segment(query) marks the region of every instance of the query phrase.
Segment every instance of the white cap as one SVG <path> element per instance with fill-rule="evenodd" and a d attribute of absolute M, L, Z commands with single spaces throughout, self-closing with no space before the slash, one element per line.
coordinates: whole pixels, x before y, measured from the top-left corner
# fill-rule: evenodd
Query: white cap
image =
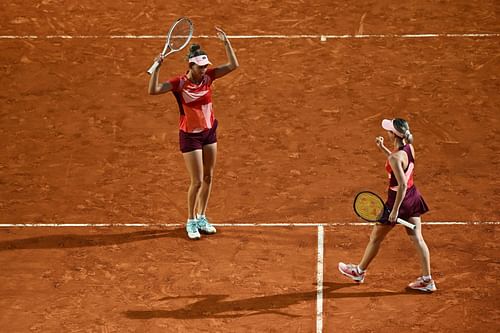
<path fill-rule="evenodd" d="M 388 131 L 392 132 L 397 136 L 401 138 L 404 138 L 405 136 L 404 134 L 400 132 L 394 127 L 393 120 L 385 119 L 382 122 L 382 128 Z"/>
<path fill-rule="evenodd" d="M 204 66 L 212 63 L 209 60 L 207 55 L 200 55 L 188 59 L 189 63 L 194 63 L 199 66 Z"/>

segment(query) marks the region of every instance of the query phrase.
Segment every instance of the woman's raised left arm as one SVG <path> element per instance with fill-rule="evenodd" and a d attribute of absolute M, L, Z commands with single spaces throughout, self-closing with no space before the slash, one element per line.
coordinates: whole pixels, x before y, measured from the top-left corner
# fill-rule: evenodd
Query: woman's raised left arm
<path fill-rule="evenodd" d="M 228 60 L 228 63 L 219 66 L 215 68 L 215 78 L 219 78 L 235 70 L 239 65 L 237 58 L 229 40 L 226 34 L 221 28 L 217 27 L 216 28 L 218 36 L 224 43 L 225 48 Z"/>

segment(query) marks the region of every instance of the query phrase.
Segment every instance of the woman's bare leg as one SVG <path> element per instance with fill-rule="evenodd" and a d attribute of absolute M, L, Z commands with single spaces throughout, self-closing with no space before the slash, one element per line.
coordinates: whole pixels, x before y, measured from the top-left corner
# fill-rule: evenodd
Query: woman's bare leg
<path fill-rule="evenodd" d="M 197 201 L 197 206 L 198 214 L 205 215 L 212 187 L 212 181 L 217 154 L 217 143 L 207 145 L 203 146 L 203 179 L 200 191 L 199 190 Z"/>
<path fill-rule="evenodd" d="M 366 247 L 363 257 L 358 266 L 360 270 L 366 270 L 372 261 L 376 256 L 379 250 L 380 246 L 382 242 L 385 238 L 388 233 L 392 230 L 392 226 L 385 225 L 381 224 L 376 224 L 373 229 L 370 238 L 370 240 Z"/>
<path fill-rule="evenodd" d="M 407 232 L 410 238 L 413 242 L 416 247 L 418 253 L 420 258 L 422 270 L 422 276 L 431 276 L 430 259 L 430 255 L 428 247 L 426 243 L 423 238 L 422 232 L 421 221 L 420 217 L 412 217 L 408 221 L 416 225 L 416 229 L 413 231 L 407 229 Z"/>
<path fill-rule="evenodd" d="M 200 192 L 202 186 L 203 172 L 203 155 L 202 150 L 195 150 L 190 152 L 183 154 L 184 159 L 191 181 L 188 191 L 187 201 L 188 203 L 188 219 L 195 219 L 195 212 L 196 202 Z"/>

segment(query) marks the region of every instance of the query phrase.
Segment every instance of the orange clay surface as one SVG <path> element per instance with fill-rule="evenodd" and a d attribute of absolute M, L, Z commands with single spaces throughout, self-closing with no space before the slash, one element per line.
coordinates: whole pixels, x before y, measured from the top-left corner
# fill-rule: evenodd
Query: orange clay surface
<path fill-rule="evenodd" d="M 208 216 L 215 223 L 346 223 L 325 228 L 323 332 L 498 332 L 500 319 L 500 293 L 497 280 L 500 268 L 498 225 L 483 222 L 500 220 L 500 182 L 495 172 L 499 167 L 500 37 L 427 38 L 297 39 L 232 39 L 241 68 L 214 83 L 214 106 L 219 123 L 219 152 Z M 0 36 L 52 35 L 103 36 L 99 38 L 0 39 L 0 223 L 157 224 L 185 222 L 188 178 L 178 146 L 178 111 L 173 95 L 148 96 L 146 70 L 164 45 L 162 39 L 109 39 L 111 35 L 163 35 L 176 17 L 187 15 L 195 22 L 196 35 L 215 35 L 214 24 L 223 27 L 229 35 L 306 34 L 500 33 L 497 1 L 422 2 L 412 1 L 208 1 L 201 6 L 171 1 L 44 1 L 5 1 L 0 4 Z M 316 323 L 316 277 L 317 233 L 316 227 L 219 227 L 219 233 L 196 242 L 187 241 L 183 228 L 4 228 L 0 229 L 0 326 L 2 332 L 314 332 Z M 423 221 L 469 221 L 476 225 L 426 225 L 423 232 L 431 251 L 433 272 L 439 291 L 431 296 L 405 292 L 405 285 L 420 273 L 417 255 L 401 226 L 392 231 L 369 271 L 364 285 L 354 285 L 336 271 L 337 261 L 358 262 L 369 238 L 370 227 L 347 225 L 356 221 L 352 211 L 352 199 L 359 190 L 369 189 L 383 194 L 387 185 L 383 155 L 375 149 L 375 137 L 384 134 L 380 127 L 381 118 L 400 117 L 408 120 L 414 133 L 417 163 L 415 181 L 431 209 Z M 214 38 L 197 38 L 216 66 L 227 61 L 221 41 Z M 167 59 L 160 72 L 163 79 L 185 72 L 184 52 Z"/>

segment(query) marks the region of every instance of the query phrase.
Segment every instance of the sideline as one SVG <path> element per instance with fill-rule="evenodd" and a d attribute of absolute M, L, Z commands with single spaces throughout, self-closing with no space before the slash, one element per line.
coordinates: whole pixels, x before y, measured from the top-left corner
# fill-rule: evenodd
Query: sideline
<path fill-rule="evenodd" d="M 316 277 L 317 285 L 317 289 L 316 312 L 316 333 L 323 333 L 323 282 L 324 260 L 324 227 L 320 225 L 318 228 L 318 236 L 317 247 L 318 245 L 317 254 L 317 279 Z"/>
<path fill-rule="evenodd" d="M 138 227 L 143 228 L 166 227 L 180 227 L 186 225 L 183 223 L 161 223 L 157 224 L 137 223 L 98 223 L 94 224 L 88 223 L 16 223 L 10 224 L 6 223 L 2 224 L 0 222 L 0 228 L 13 228 L 17 227 L 21 228 L 52 227 L 60 228 L 71 227 Z M 375 223 L 363 222 L 347 222 L 343 223 L 339 222 L 340 223 L 223 223 L 219 224 L 215 223 L 212 225 L 219 227 L 319 227 L 348 226 L 370 226 Z M 442 221 L 440 222 L 422 222 L 423 225 L 500 225 L 500 221 L 483 221 L 479 222 L 473 221 L 466 221 L 462 222 L 458 221 Z"/>
<path fill-rule="evenodd" d="M 350 34 L 341 35 L 329 34 L 300 34 L 286 35 L 274 34 L 252 35 L 228 35 L 228 39 L 316 39 L 320 39 L 323 43 L 329 39 L 374 39 L 389 38 L 393 39 L 408 38 L 493 38 L 500 37 L 500 33 L 464 33 L 460 34 L 454 33 L 429 33 L 425 34 L 362 34 L 358 35 Z M 127 34 L 123 35 L 0 35 L 0 39 L 166 39 L 167 35 L 132 35 Z M 217 38 L 217 36 L 207 35 L 197 35 L 192 38 L 206 39 Z"/>

